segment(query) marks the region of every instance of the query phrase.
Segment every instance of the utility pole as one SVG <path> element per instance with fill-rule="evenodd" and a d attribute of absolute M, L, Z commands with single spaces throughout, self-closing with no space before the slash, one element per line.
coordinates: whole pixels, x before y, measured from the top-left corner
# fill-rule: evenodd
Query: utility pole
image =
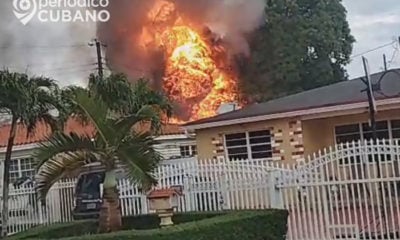
<path fill-rule="evenodd" d="M 104 74 L 103 73 L 103 65 L 102 58 L 103 60 L 101 47 L 104 46 L 104 47 L 107 45 L 101 44 L 101 42 L 97 40 L 99 39 L 94 39 L 93 42 L 89 43 L 89 46 L 94 46 L 96 47 L 97 59 L 98 70 L 98 74 L 101 80 L 102 79 L 103 79 Z"/>
<path fill-rule="evenodd" d="M 365 79 L 362 80 L 367 86 L 367 90 L 366 88 L 368 98 L 369 106 L 370 118 L 372 134 L 372 137 L 374 144 L 378 144 L 377 130 L 376 125 L 376 114 L 377 110 L 376 101 L 374 95 L 374 91 L 377 87 L 372 84 L 371 75 L 368 60 L 364 57 L 362 57 L 365 74 Z M 384 185 L 382 180 L 378 187 L 380 208 L 381 213 L 384 218 L 382 219 L 387 219 L 386 213 L 384 207 Z M 381 180 L 381 168 L 379 158 L 374 155 L 377 175 L 376 177 Z M 382 76 L 385 76 L 386 70 Z M 379 80 L 377 84 L 381 84 Z M 370 161 L 367 158 L 366 161 Z M 385 56 L 384 54 L 384 59 L 386 59 Z"/>
<path fill-rule="evenodd" d="M 387 61 L 386 54 L 383 54 L 383 59 L 384 67 L 384 71 L 387 71 L 388 70 L 387 65 Z"/>
<path fill-rule="evenodd" d="M 363 82 L 368 86 L 366 90 L 368 99 L 370 116 L 370 121 L 372 133 L 372 137 L 374 141 L 377 139 L 376 124 L 376 120 L 375 116 L 376 112 L 376 104 L 373 92 L 373 88 L 371 79 L 370 74 L 369 64 L 367 59 L 364 57 L 361 59 L 363 60 L 363 64 L 366 77 L 366 81 Z"/>

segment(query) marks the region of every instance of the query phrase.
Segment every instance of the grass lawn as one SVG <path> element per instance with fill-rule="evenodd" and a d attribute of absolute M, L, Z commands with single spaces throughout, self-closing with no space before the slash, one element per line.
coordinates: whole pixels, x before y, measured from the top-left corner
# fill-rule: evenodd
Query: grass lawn
<path fill-rule="evenodd" d="M 177 214 L 173 219 L 176 225 L 161 229 L 158 227 L 159 221 L 157 216 L 153 215 L 147 215 L 124 218 L 122 231 L 106 234 L 96 234 L 97 221 L 80 221 L 43 227 L 38 227 L 11 237 L 10 239 L 43 240 L 53 239 L 78 240 L 158 240 L 225 240 L 285 240 L 287 220 L 287 212 L 279 210 L 266 210 L 264 211 L 244 211 L 212 213 L 189 213 Z"/>

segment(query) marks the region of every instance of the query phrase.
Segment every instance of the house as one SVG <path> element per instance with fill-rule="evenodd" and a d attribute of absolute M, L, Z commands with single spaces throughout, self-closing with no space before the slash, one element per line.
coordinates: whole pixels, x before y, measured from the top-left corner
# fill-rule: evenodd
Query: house
<path fill-rule="evenodd" d="M 184 127 L 188 130 L 195 132 L 199 159 L 216 158 L 266 160 L 285 161 L 289 163 L 303 160 L 308 155 L 339 143 L 370 139 L 372 135 L 371 128 L 369 124 L 369 107 L 365 84 L 360 77 L 353 80 L 340 82 L 262 103 L 250 105 L 238 110 L 188 123 Z M 374 94 L 377 111 L 376 117 L 377 121 L 377 134 L 379 138 L 392 139 L 400 138 L 400 70 L 391 70 L 390 72 L 373 74 L 371 78 L 375 89 Z"/>
<path fill-rule="evenodd" d="M 22 125 L 18 125 L 15 141 L 12 154 L 12 159 L 10 167 L 10 183 L 15 183 L 20 180 L 33 177 L 35 173 L 34 166 L 33 152 L 38 148 L 39 144 L 44 141 L 51 132 L 50 128 L 47 125 L 39 123 L 36 127 L 35 133 L 31 136 L 27 136 L 27 129 Z M 158 143 L 155 147 L 160 153 L 165 161 L 166 162 L 175 160 L 187 159 L 193 157 L 197 154 L 194 137 L 188 134 L 179 126 L 170 124 L 162 127 L 160 136 L 155 137 Z M 2 124 L 0 128 L 0 183 L 3 181 L 3 168 L 6 149 L 10 128 L 10 124 Z M 69 120 L 66 125 L 65 130 L 67 132 L 73 131 L 78 134 L 93 134 L 94 128 L 89 125 L 83 126 L 78 122 L 73 120 Z"/>

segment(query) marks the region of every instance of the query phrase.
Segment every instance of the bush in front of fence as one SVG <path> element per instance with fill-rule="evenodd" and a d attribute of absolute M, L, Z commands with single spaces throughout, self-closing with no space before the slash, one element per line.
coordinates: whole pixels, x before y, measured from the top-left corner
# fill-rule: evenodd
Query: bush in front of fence
<path fill-rule="evenodd" d="M 107 234 L 93 234 L 97 229 L 97 223 L 94 221 L 82 221 L 45 227 L 41 227 L 22 233 L 16 235 L 10 239 L 24 239 L 28 240 L 39 239 L 60 239 L 68 237 L 69 240 L 134 240 L 194 240 L 198 239 L 217 240 L 284 240 L 287 226 L 287 212 L 282 210 L 265 210 L 261 211 L 246 211 L 215 213 L 190 213 L 178 214 L 174 217 L 175 225 L 167 228 L 159 229 L 157 217 L 153 215 L 139 216 L 124 219 L 124 231 Z"/>
<path fill-rule="evenodd" d="M 42 226 L 14 235 L 12 239 L 52 239 L 96 234 L 98 229 L 98 224 L 97 220 L 82 220 L 73 222 L 60 224 L 56 224 L 48 226 Z M 123 222 L 122 230 L 140 230 L 155 229 L 159 227 L 160 221 L 159 217 L 156 215 L 140 215 L 136 216 L 124 217 Z M 188 222 L 197 221 L 217 216 L 223 215 L 225 213 L 217 212 L 198 212 L 194 213 L 179 213 L 174 215 L 173 218 L 174 223 L 179 224 Z"/>

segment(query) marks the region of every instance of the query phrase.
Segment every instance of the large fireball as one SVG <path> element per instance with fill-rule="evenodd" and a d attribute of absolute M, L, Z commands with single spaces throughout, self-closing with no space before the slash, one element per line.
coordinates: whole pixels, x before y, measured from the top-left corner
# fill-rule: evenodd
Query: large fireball
<path fill-rule="evenodd" d="M 167 95 L 173 102 L 177 103 L 180 109 L 179 119 L 175 119 L 175 121 L 191 121 L 216 115 L 218 109 L 221 104 L 231 102 L 238 102 L 237 80 L 228 60 L 225 50 L 216 40 L 210 37 L 211 34 L 205 30 L 204 26 L 196 26 L 185 18 L 187 16 L 180 16 L 173 3 L 165 0 L 158 0 L 147 14 L 148 24 L 144 27 L 140 40 L 141 44 L 146 48 L 157 49 L 161 48 L 165 57 L 165 69 L 162 86 Z"/>

